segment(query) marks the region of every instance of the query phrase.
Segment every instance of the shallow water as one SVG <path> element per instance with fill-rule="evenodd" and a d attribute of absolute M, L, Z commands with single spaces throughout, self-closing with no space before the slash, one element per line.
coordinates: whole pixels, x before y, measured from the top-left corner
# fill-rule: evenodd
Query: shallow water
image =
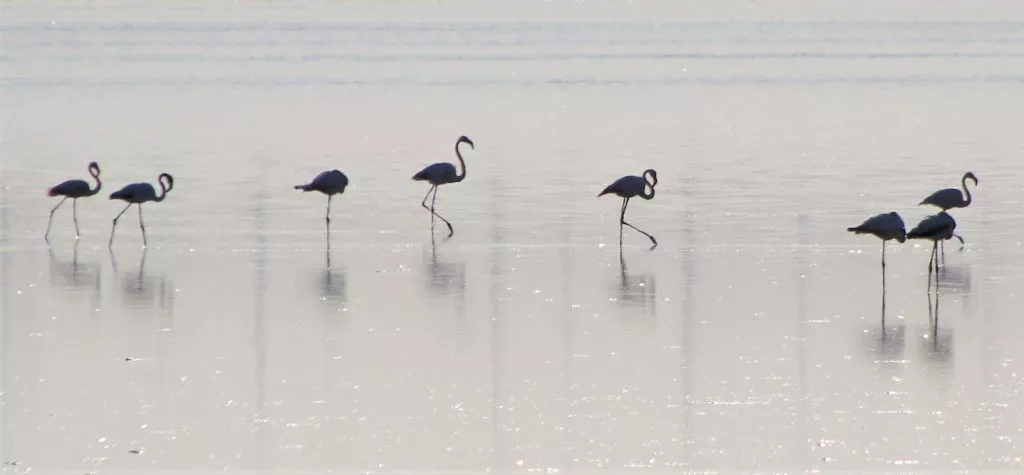
<path fill-rule="evenodd" d="M 1022 264 L 1019 112 L 1023 104 L 1024 16 L 1012 4 L 926 14 L 925 22 L 898 8 L 848 22 L 837 12 L 784 10 L 794 17 L 740 9 L 740 23 L 670 9 L 664 16 L 600 3 L 591 10 L 475 7 L 470 4 L 268 4 L 262 7 L 36 5 L 10 2 L 0 15 L 2 86 L 2 394 L 0 449 L 6 471 L 39 473 L 254 472 L 642 472 L 781 470 L 1021 471 L 1022 467 Z M 899 211 L 909 227 L 934 210 L 914 205 L 937 188 L 955 186 L 967 169 L 980 176 L 974 205 L 953 212 L 967 247 L 948 244 L 936 291 L 929 287 L 926 243 L 889 244 L 883 295 L 879 240 L 844 231 L 876 212 Z M 418 204 L 428 188 L 408 178 L 430 162 L 454 160 L 452 145 L 463 134 L 473 138 L 466 181 L 440 188 L 437 207 L 456 227 L 451 240 Z M 150 181 L 166 170 L 177 180 L 166 201 L 144 205 L 149 248 L 143 251 L 135 209 L 121 218 L 113 251 L 107 249 L 111 218 L 123 207 L 102 197 L 129 182 Z M 42 239 L 50 206 L 45 189 L 67 178 L 84 178 L 89 159 L 103 167 L 103 191 L 78 205 L 83 237 L 75 243 L 68 205 L 57 211 L 50 247 Z M 628 228 L 618 249 L 618 198 L 594 196 L 611 180 L 657 168 L 657 198 L 630 202 L 628 221 L 658 237 L 658 248 Z M 331 233 L 325 237 L 323 196 L 291 189 L 328 167 L 344 170 L 352 184 L 333 204 Z"/>

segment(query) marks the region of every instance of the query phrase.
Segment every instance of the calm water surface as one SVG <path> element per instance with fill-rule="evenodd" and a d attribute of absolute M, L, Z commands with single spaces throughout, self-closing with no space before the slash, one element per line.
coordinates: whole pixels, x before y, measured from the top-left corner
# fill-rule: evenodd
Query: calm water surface
<path fill-rule="evenodd" d="M 677 473 L 688 471 L 1021 471 L 1024 467 L 1024 357 L 1022 209 L 1024 166 L 1019 114 L 1024 104 L 1024 10 L 1005 2 L 915 22 L 913 9 L 847 22 L 840 12 L 803 11 L 795 18 L 707 18 L 668 8 L 663 16 L 612 5 L 486 9 L 474 4 L 269 4 L 258 6 L 39 4 L 16 2 L 0 7 L 2 362 L 0 452 L 7 471 L 41 473 L 164 473 L 452 472 Z M 914 205 L 935 189 L 954 186 L 967 169 L 980 176 L 974 205 L 953 213 L 968 246 L 948 245 L 936 292 L 928 287 L 926 244 L 890 244 L 884 295 L 878 240 L 844 231 L 876 212 L 899 211 L 910 226 L 934 210 Z M 456 228 L 450 240 L 418 204 L 428 187 L 408 179 L 427 163 L 452 160 L 457 136 L 471 136 L 467 181 L 440 189 L 437 208 Z M 144 206 L 150 248 L 143 250 L 134 209 L 122 217 L 113 251 L 106 247 L 111 219 L 122 207 L 103 197 L 126 183 L 155 180 L 165 170 L 177 179 L 166 201 Z M 78 204 L 83 239 L 74 241 L 69 205 L 57 211 L 50 247 L 42 239 L 50 206 L 45 189 L 67 178 L 84 177 L 90 159 L 103 167 L 103 192 Z M 632 201 L 627 218 L 662 243 L 652 251 L 644 237 L 628 229 L 619 251 L 616 198 L 594 196 L 616 177 L 658 169 L 657 198 Z M 334 204 L 331 236 L 324 236 L 324 196 L 292 190 L 326 168 L 343 169 L 352 185 Z"/>

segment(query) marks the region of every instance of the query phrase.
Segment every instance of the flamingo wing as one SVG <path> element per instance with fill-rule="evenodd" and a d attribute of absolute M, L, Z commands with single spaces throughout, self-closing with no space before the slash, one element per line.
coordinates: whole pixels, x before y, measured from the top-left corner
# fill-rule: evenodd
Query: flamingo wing
<path fill-rule="evenodd" d="M 939 190 L 930 195 L 920 202 L 919 205 L 924 205 L 926 204 L 938 207 L 944 210 L 960 206 L 964 201 L 962 193 L 959 189 L 953 188 L 948 188 Z"/>
<path fill-rule="evenodd" d="M 878 214 L 867 219 L 859 226 L 848 228 L 848 231 L 858 234 L 872 234 L 884 240 L 895 239 L 904 242 L 906 238 L 905 224 L 899 215 L 894 212 Z"/>
<path fill-rule="evenodd" d="M 457 174 L 455 166 L 450 163 L 435 163 L 428 166 L 413 176 L 412 179 L 419 181 L 427 181 L 433 184 L 440 184 L 453 182 L 456 180 Z"/>
<path fill-rule="evenodd" d="M 48 196 L 64 196 L 74 198 L 86 196 L 90 192 L 89 184 L 82 180 L 76 179 L 68 180 L 53 187 L 48 190 Z"/>
<path fill-rule="evenodd" d="M 605 188 L 598 196 L 602 196 L 611 193 L 621 197 L 631 197 L 636 196 L 643 192 L 645 183 L 643 178 L 636 176 L 625 176 L 618 179 L 610 185 Z"/>
<path fill-rule="evenodd" d="M 317 190 L 328 194 L 341 193 L 343 192 L 348 183 L 348 179 L 343 173 L 338 170 L 330 170 L 321 173 L 314 179 L 312 183 Z"/>
<path fill-rule="evenodd" d="M 132 203 L 139 203 L 156 199 L 156 194 L 154 188 L 148 183 L 133 183 L 126 186 L 115 192 L 110 195 L 110 199 L 120 199 Z"/>
<path fill-rule="evenodd" d="M 936 240 L 939 239 L 949 239 L 955 230 L 956 224 L 951 216 L 943 212 L 925 218 L 907 234 L 908 238 L 915 239 L 919 238 Z"/>

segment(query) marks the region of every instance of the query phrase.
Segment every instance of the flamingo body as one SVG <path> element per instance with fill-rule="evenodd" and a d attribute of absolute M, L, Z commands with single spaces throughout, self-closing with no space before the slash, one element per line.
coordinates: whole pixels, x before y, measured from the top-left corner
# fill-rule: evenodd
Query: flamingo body
<path fill-rule="evenodd" d="M 885 241 L 895 239 L 901 243 L 905 242 L 907 237 L 904 223 L 900 216 L 895 212 L 884 213 L 873 216 L 857 226 L 848 228 L 847 230 L 856 234 L 871 234 Z"/>
<path fill-rule="evenodd" d="M 122 200 L 132 204 L 140 204 L 149 201 L 157 201 L 157 196 L 154 187 L 148 183 L 134 183 L 125 186 L 119 190 L 111 194 L 109 198 Z"/>
<path fill-rule="evenodd" d="M 349 182 L 348 177 L 336 169 L 322 172 L 313 179 L 310 183 L 303 185 L 296 185 L 295 188 L 306 192 L 313 191 L 318 191 L 329 196 L 331 195 L 343 193 Z"/>
<path fill-rule="evenodd" d="M 433 185 L 438 185 L 452 183 L 460 181 L 456 168 L 453 164 L 444 162 L 442 163 L 435 163 L 428 166 L 413 176 L 413 180 L 420 181 L 426 181 Z"/>
<path fill-rule="evenodd" d="M 604 189 L 598 196 L 602 196 L 606 194 L 614 194 L 620 197 L 627 198 L 638 196 L 643 194 L 648 183 L 643 177 L 630 175 L 618 179 Z M 653 185 L 652 188 L 652 195 L 649 199 L 653 198 Z"/>
<path fill-rule="evenodd" d="M 926 239 L 935 241 L 951 239 L 956 227 L 956 223 L 952 216 L 945 212 L 940 213 L 926 217 L 906 235 L 911 239 Z"/>
<path fill-rule="evenodd" d="M 63 196 L 75 199 L 90 196 L 92 195 L 89 183 L 83 180 L 78 179 L 68 180 L 48 189 L 48 196 L 52 197 L 59 196 Z"/>

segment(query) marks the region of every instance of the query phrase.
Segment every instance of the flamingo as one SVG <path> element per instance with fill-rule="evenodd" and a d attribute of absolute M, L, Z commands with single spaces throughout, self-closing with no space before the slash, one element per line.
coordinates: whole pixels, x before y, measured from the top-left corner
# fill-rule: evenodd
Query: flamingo
<path fill-rule="evenodd" d="M 624 217 L 630 198 L 639 196 L 647 200 L 653 199 L 655 195 L 655 186 L 658 182 L 656 170 L 648 169 L 640 176 L 625 176 L 617 180 L 603 190 L 598 197 L 611 193 L 623 198 L 623 201 L 620 214 L 620 248 L 622 244 L 622 239 L 623 225 L 628 226 L 648 237 L 653 243 L 652 249 L 657 246 L 657 242 L 653 236 L 637 228 L 624 220 Z M 646 193 L 648 185 L 650 188 L 650 194 Z M 647 180 L 649 174 L 652 181 Z"/>
<path fill-rule="evenodd" d="M 939 190 L 933 193 L 920 202 L 919 205 L 932 205 L 937 207 L 944 211 L 954 208 L 963 208 L 969 206 L 972 202 L 972 196 L 966 184 L 968 179 L 973 180 L 974 186 L 978 186 L 978 178 L 971 172 L 966 172 L 962 178 L 962 182 L 963 194 L 958 188 L 948 188 Z M 963 196 L 966 195 L 966 200 Z"/>
<path fill-rule="evenodd" d="M 348 184 L 348 177 L 338 170 L 335 169 L 322 172 L 314 178 L 312 182 L 304 185 L 296 185 L 294 188 L 305 192 L 318 191 L 328 196 L 328 199 L 325 219 L 328 227 L 330 223 L 330 206 L 333 195 L 343 193 Z"/>
<path fill-rule="evenodd" d="M 938 270 L 938 258 L 937 247 L 939 241 L 951 239 L 954 235 L 954 231 L 956 227 L 956 223 L 952 216 L 944 211 L 937 214 L 929 216 L 925 218 L 906 235 L 911 239 L 928 239 L 933 241 L 933 247 L 929 263 L 929 274 L 931 274 L 933 260 L 936 273 Z"/>
<path fill-rule="evenodd" d="M 96 186 L 93 190 L 86 181 L 77 179 L 67 180 L 49 189 L 47 194 L 51 197 L 58 196 L 65 197 L 50 211 L 48 226 L 44 236 L 44 240 L 48 241 L 48 237 L 52 224 L 54 214 L 59 207 L 69 198 L 73 199 L 73 221 L 75 226 L 76 236 L 76 240 L 80 235 L 77 219 L 77 199 L 92 196 L 99 192 L 101 188 L 100 173 L 100 169 L 96 161 L 88 163 L 88 170 L 90 174 L 96 181 Z"/>
<path fill-rule="evenodd" d="M 961 182 L 963 193 L 958 188 L 948 188 L 939 190 L 933 193 L 920 202 L 919 205 L 932 205 L 937 207 L 944 211 L 954 208 L 963 208 L 969 206 L 972 202 L 972 197 L 966 183 L 968 179 L 973 180 L 974 186 L 978 186 L 978 179 L 972 172 L 968 171 L 963 176 Z M 942 252 L 944 255 L 944 244 L 940 243 Z"/>
<path fill-rule="evenodd" d="M 907 236 L 904 223 L 900 216 L 895 212 L 879 214 L 867 219 L 861 224 L 855 227 L 846 228 L 848 231 L 857 234 L 872 234 L 882 240 L 882 267 L 885 268 L 885 245 L 886 241 L 894 239 L 903 244 L 906 240 Z"/>
<path fill-rule="evenodd" d="M 465 143 L 475 150 L 475 145 L 467 136 L 460 136 L 457 141 L 455 148 L 456 154 L 462 169 L 460 173 L 456 174 L 456 168 L 453 164 L 445 162 L 434 163 L 428 166 L 413 176 L 412 179 L 418 181 L 426 181 L 430 183 L 431 187 L 421 203 L 422 206 L 430 211 L 432 215 L 432 230 L 434 216 L 442 220 L 447 226 L 449 230 L 448 238 L 452 236 L 454 232 L 451 223 L 449 222 L 435 211 L 435 205 L 437 190 L 440 185 L 451 183 L 460 182 L 465 179 L 466 173 L 466 166 L 459 149 L 460 144 Z M 431 196 L 431 192 L 434 194 L 428 209 L 426 202 L 427 198 Z"/>
<path fill-rule="evenodd" d="M 145 247 L 147 245 L 145 229 L 142 216 L 141 204 L 149 201 L 162 202 L 166 197 L 167 193 L 173 189 L 174 179 L 169 173 L 161 173 L 158 178 L 162 191 L 161 195 L 157 196 L 153 186 L 148 183 L 135 183 L 127 185 L 110 195 L 110 200 L 119 199 L 129 203 L 113 220 L 112 229 L 108 247 L 112 247 L 117 223 L 119 219 L 130 206 L 134 204 L 138 206 L 139 218 L 139 222 Z"/>

